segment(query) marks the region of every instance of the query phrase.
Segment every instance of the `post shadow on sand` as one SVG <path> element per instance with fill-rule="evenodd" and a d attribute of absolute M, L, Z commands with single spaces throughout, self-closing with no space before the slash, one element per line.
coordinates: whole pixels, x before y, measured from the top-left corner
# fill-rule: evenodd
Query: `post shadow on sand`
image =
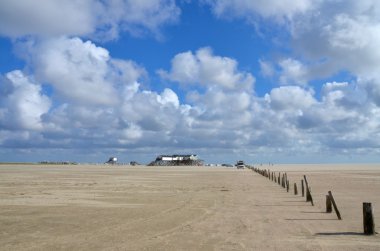
<path fill-rule="evenodd" d="M 338 219 L 323 219 L 317 218 L 319 219 L 315 218 L 288 218 L 284 220 L 289 221 L 338 221 Z"/>
<path fill-rule="evenodd" d="M 326 214 L 326 212 L 320 211 L 300 211 L 300 213 L 315 214 Z"/>
<path fill-rule="evenodd" d="M 256 204 L 252 206 L 259 207 L 269 207 L 271 206 L 275 207 L 273 206 L 284 207 L 288 207 L 291 205 L 287 204 Z M 308 205 L 304 204 L 306 205 L 295 205 L 293 206 L 302 207 L 308 207 Z"/>
<path fill-rule="evenodd" d="M 368 236 L 363 233 L 359 232 L 320 232 L 315 234 L 317 236 Z"/>

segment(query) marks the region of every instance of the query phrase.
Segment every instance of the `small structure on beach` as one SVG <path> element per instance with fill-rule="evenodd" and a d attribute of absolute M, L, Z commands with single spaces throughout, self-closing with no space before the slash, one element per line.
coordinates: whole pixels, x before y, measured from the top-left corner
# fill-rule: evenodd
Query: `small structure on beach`
<path fill-rule="evenodd" d="M 161 155 L 157 156 L 155 161 L 152 162 L 148 165 L 153 166 L 199 166 L 203 165 L 203 160 L 199 160 L 196 154 L 190 154 L 188 155 Z"/>
<path fill-rule="evenodd" d="M 105 164 L 116 164 L 117 162 L 117 157 L 110 157 L 108 161 L 105 162 Z"/>

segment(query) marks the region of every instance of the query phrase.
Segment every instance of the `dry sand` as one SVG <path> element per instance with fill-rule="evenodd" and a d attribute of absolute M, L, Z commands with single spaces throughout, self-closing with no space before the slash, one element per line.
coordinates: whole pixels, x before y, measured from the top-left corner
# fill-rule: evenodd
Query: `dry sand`
<path fill-rule="evenodd" d="M 304 173 L 308 177 L 315 203 L 314 207 L 303 198 L 285 190 L 273 182 L 249 170 L 240 170 L 223 168 L 191 167 L 180 168 L 174 167 L 83 166 L 0 165 L 0 250 L 7 250 L 380 250 L 380 236 L 363 236 L 362 217 L 362 202 L 372 202 L 375 209 L 375 220 L 380 221 L 380 194 L 380 165 L 305 165 L 261 166 L 280 172 L 287 171 L 291 183 L 300 181 Z M 339 221 L 334 213 L 325 214 L 325 193 L 332 191 L 344 220 Z"/>

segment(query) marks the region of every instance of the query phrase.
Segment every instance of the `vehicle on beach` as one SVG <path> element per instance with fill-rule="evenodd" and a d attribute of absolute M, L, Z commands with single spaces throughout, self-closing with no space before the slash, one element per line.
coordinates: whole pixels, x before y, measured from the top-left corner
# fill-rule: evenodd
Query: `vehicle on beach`
<path fill-rule="evenodd" d="M 245 167 L 244 161 L 240 160 L 238 161 L 237 162 L 235 166 L 238 168 L 236 169 L 244 169 Z"/>

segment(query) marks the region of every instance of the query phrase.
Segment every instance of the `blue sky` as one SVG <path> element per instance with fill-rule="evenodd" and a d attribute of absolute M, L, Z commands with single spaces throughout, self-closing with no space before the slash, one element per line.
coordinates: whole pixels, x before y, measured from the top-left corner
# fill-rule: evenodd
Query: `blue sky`
<path fill-rule="evenodd" d="M 0 0 L 0 161 L 18 161 L 65 160 L 83 162 L 102 162 L 114 154 L 123 162 L 136 160 L 145 164 L 160 154 L 196 153 L 207 162 L 232 163 L 241 158 L 249 162 L 301 163 L 336 162 L 380 162 L 380 54 L 378 48 L 380 41 L 380 2 L 373 0 L 358 1 L 322 0 L 277 1 L 211 0 L 190 1 L 158 0 L 135 1 L 131 0 L 102 1 L 98 0 L 68 1 L 41 0 L 37 6 L 33 0 L 16 0 L 11 2 Z"/>

